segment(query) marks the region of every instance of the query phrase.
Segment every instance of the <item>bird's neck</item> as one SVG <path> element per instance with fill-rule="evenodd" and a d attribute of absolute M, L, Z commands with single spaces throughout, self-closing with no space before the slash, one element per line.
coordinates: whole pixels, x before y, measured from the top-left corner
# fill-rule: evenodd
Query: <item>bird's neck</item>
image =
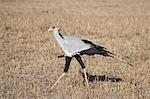
<path fill-rule="evenodd" d="M 62 37 L 59 35 L 62 35 L 58 32 L 60 31 L 53 31 L 53 34 L 57 42 L 65 52 L 64 47 L 65 46 L 63 46 L 65 41 L 63 37 L 62 39 L 63 35 Z"/>
<path fill-rule="evenodd" d="M 57 40 L 64 39 L 63 35 L 58 31 L 53 31 L 54 36 Z"/>

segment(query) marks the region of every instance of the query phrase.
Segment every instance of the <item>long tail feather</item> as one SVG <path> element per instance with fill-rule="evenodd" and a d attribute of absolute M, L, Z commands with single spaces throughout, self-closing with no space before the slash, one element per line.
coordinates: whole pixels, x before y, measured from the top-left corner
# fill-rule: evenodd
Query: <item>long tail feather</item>
<path fill-rule="evenodd" d="M 110 56 L 122 62 L 131 66 L 134 66 L 132 64 L 127 61 L 122 59 L 123 58 L 120 58 L 113 54 L 109 53 L 109 57 Z"/>
<path fill-rule="evenodd" d="M 125 60 L 121 58 L 120 58 L 111 52 L 110 52 L 105 49 L 101 49 L 103 50 L 99 50 L 102 52 L 99 54 L 107 57 L 112 57 L 122 62 L 131 66 L 134 66 L 132 64 Z M 65 55 L 62 55 L 58 56 L 58 58 L 62 58 L 66 56 Z M 93 55 L 93 54 L 92 53 L 92 55 Z"/>

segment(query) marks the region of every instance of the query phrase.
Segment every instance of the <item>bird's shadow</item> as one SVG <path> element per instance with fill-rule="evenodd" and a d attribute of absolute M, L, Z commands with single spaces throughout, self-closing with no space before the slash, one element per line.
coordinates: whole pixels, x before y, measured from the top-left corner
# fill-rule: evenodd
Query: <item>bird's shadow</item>
<path fill-rule="evenodd" d="M 115 77 L 110 77 L 106 75 L 92 75 L 88 73 L 86 73 L 87 75 L 88 81 L 91 82 L 99 81 L 106 82 L 121 82 L 123 80 L 121 78 Z M 81 73 L 83 78 L 85 79 L 84 73 L 79 72 Z"/>

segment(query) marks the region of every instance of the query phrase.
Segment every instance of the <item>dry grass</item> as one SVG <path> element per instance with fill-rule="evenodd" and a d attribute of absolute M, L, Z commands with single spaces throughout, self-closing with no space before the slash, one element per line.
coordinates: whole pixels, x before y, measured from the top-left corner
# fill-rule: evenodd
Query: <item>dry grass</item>
<path fill-rule="evenodd" d="M 74 59 L 72 62 L 67 76 L 63 78 L 51 93 L 47 93 L 47 91 L 60 75 L 63 71 L 64 59 L 58 59 L 56 55 L 62 55 L 62 51 L 53 38 L 52 34 L 47 32 L 47 27 L 53 24 L 63 28 L 61 29 L 68 35 L 74 35 L 86 38 L 97 44 L 104 46 L 113 52 L 127 60 L 132 62 L 134 65 L 133 67 L 120 63 L 113 59 L 101 57 L 93 57 L 84 56 L 83 59 L 90 74 L 99 76 L 101 75 L 105 75 L 109 77 L 122 78 L 122 82 L 98 81 L 90 82 L 91 92 L 89 95 L 90 99 L 150 99 L 150 5 L 149 0 L 1 0 L 0 3 L 0 98 L 3 99 L 64 99 L 62 98 L 85 99 L 87 98 L 86 86 L 84 86 L 83 79 L 79 72 L 79 65 Z"/>

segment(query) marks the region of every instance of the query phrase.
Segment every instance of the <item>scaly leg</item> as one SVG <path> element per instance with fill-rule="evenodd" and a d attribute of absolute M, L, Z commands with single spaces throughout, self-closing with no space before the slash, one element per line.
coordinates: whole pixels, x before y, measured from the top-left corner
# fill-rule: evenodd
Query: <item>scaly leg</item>
<path fill-rule="evenodd" d="M 83 70 L 85 78 L 85 82 L 86 80 L 88 90 L 90 91 L 88 80 L 86 72 L 85 66 L 80 56 L 79 55 L 75 55 L 75 57 L 81 66 Z"/>
<path fill-rule="evenodd" d="M 53 85 L 50 89 L 50 92 L 55 86 L 61 79 L 66 73 L 63 73 Z"/>
<path fill-rule="evenodd" d="M 88 90 L 90 90 L 88 81 L 86 71 L 85 67 L 83 70 L 85 78 L 85 79 L 87 86 Z"/>
<path fill-rule="evenodd" d="M 61 79 L 68 71 L 70 63 L 72 59 L 72 57 L 70 57 L 66 56 L 66 61 L 64 69 L 64 72 L 53 85 L 50 89 L 50 92 L 52 90 Z"/>

